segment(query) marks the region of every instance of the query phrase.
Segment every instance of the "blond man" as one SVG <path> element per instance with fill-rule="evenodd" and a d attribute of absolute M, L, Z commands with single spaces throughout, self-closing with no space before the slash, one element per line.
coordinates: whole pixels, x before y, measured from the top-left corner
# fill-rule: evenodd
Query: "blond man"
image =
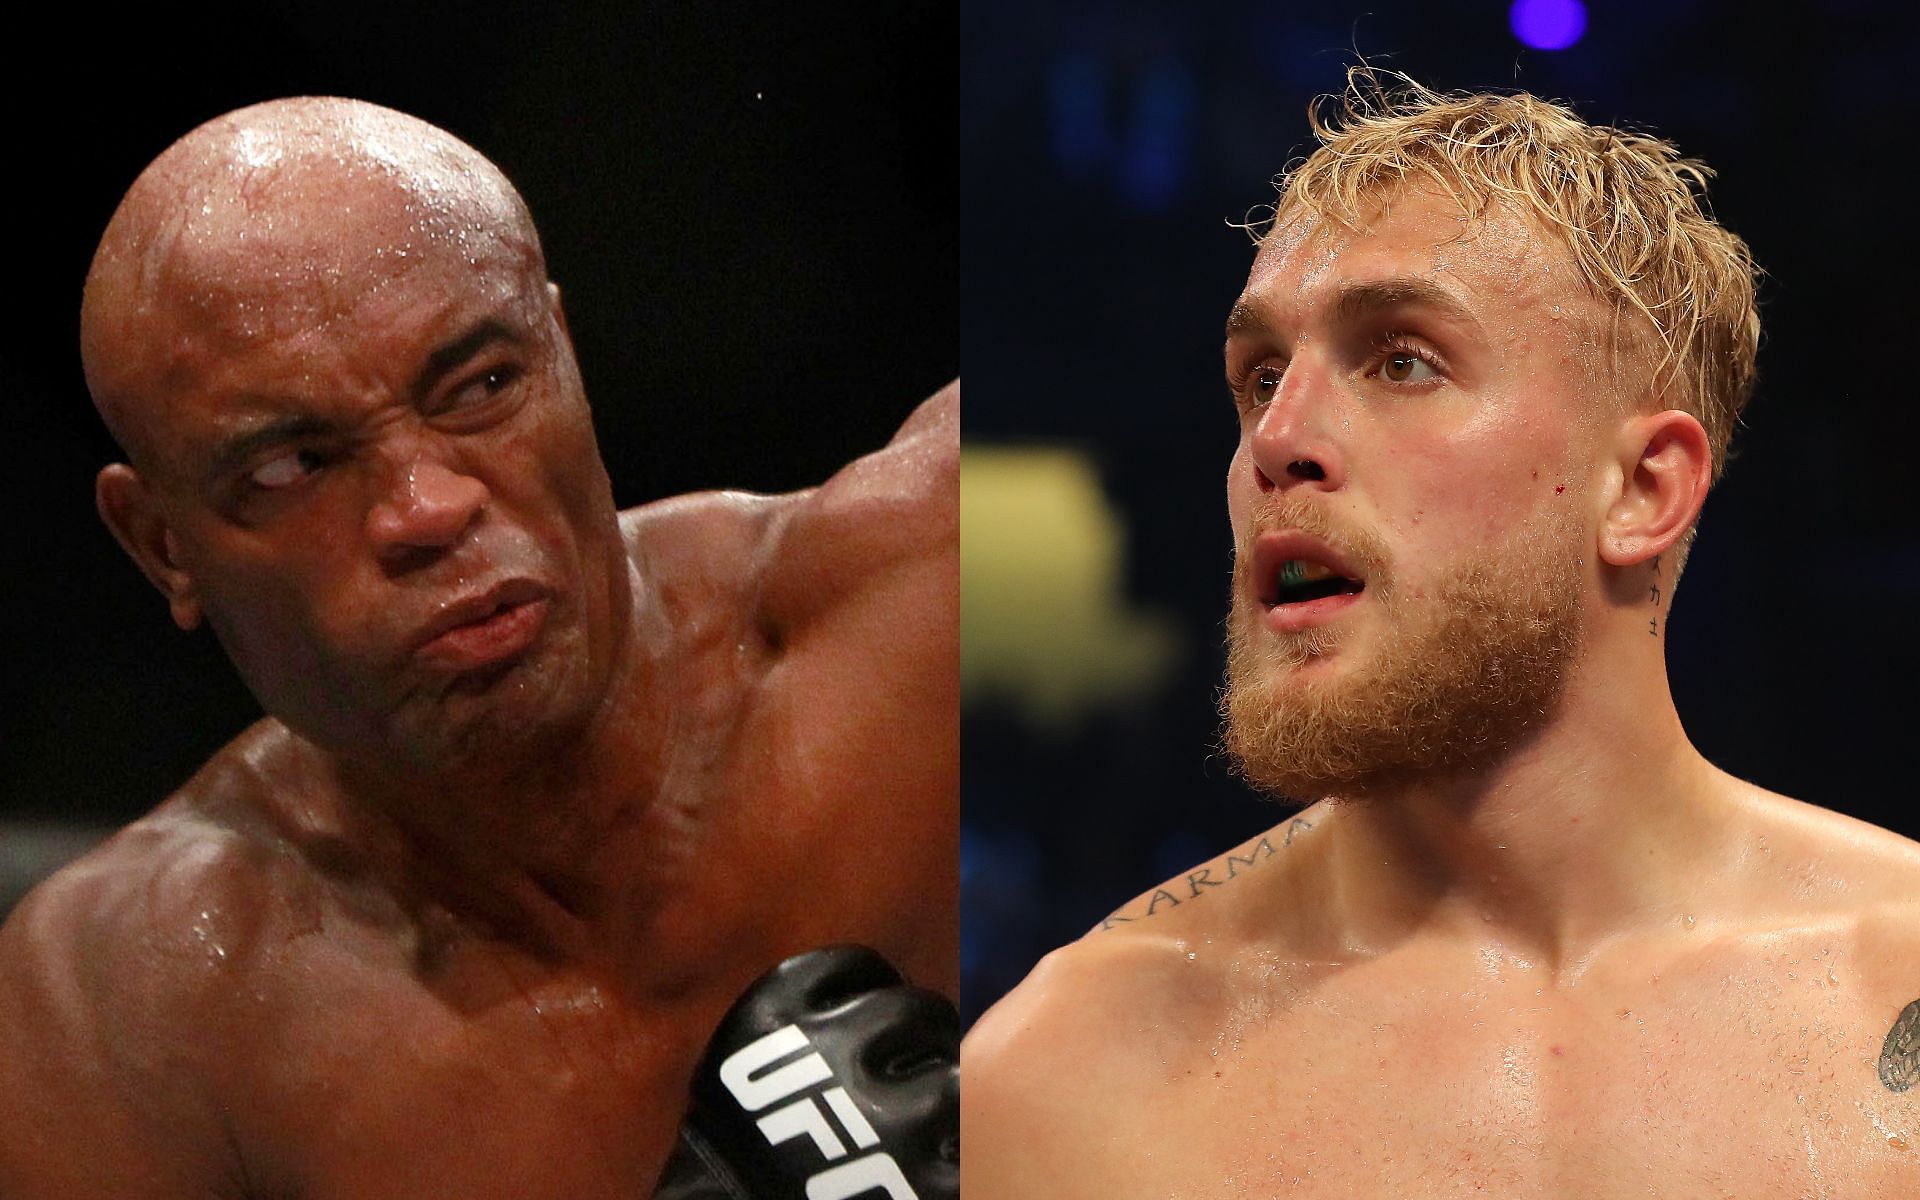
<path fill-rule="evenodd" d="M 1883 1197 L 1920 1195 L 1920 846 L 1722 774 L 1690 746 L 1671 701 L 1664 662 L 1667 617 L 1695 522 L 1755 377 L 1754 267 L 1745 245 L 1702 210 L 1705 168 L 1658 139 L 1586 124 L 1567 109 L 1524 95 L 1441 95 L 1408 83 L 1390 91 L 1360 70 L 1337 119 L 1313 123 L 1322 145 L 1288 179 L 1227 326 L 1225 366 L 1241 429 L 1227 484 L 1237 548 L 1225 741 L 1250 782 L 1306 806 L 1263 836 L 1146 893 L 1044 963 L 975 1027 L 963 1054 L 969 1194 L 992 1197 Z"/>

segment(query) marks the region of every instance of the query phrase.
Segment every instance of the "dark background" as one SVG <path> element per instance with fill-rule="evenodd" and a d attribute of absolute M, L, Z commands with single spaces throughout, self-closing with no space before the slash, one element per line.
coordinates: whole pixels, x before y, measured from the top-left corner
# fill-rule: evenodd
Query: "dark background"
<path fill-rule="evenodd" d="M 184 636 L 93 514 L 92 476 L 117 454 L 86 398 L 77 351 L 78 299 L 93 247 L 124 190 L 152 157 L 195 125 L 240 105 L 287 94 L 344 94 L 391 105 L 443 126 L 493 158 L 526 194 L 560 284 L 619 503 L 624 507 L 687 490 L 723 486 L 775 492 L 818 483 L 855 454 L 881 446 L 916 403 L 957 373 L 956 65 L 953 8 L 943 3 L 766 4 L 223 3 L 54 14 L 44 39 L 12 42 L 8 78 L 11 307 L 0 344 L 0 384 L 11 419 L 4 501 L 9 520 L 3 619 L 8 681 L 0 719 L 0 914 L 21 878 L 84 841 L 86 830 L 123 822 L 153 806 L 258 713 L 206 631 Z"/>
<path fill-rule="evenodd" d="M 1523 48 L 1501 3 L 1150 4 L 1135 0 L 1033 7 L 1010 0 L 965 0 L 962 11 L 962 349 L 968 376 L 967 436 L 971 445 L 1067 442 L 1087 448 L 1126 524 L 1128 604 L 1166 617 L 1185 637 L 1175 668 L 1152 695 L 1106 706 L 1067 728 L 1038 731 L 1007 704 L 970 704 L 963 719 L 965 995 L 969 1018 L 1020 979 L 1038 957 L 1158 882 L 1280 820 L 1282 810 L 1249 797 L 1212 752 L 1231 546 L 1221 485 L 1237 435 L 1219 364 L 1223 319 L 1252 259 L 1246 235 L 1223 224 L 1274 198 L 1269 179 L 1312 146 L 1304 114 L 1310 96 L 1338 90 L 1356 52 L 1440 88 L 1516 87 L 1571 101 L 1587 120 L 1653 129 L 1719 170 L 1711 204 L 1763 264 L 1761 381 L 1677 595 L 1668 650 L 1677 705 L 1697 746 L 1715 763 L 1758 784 L 1920 835 L 1908 769 L 1917 645 L 1909 620 L 1920 597 L 1920 539 L 1913 514 L 1916 229 L 1911 145 L 1920 107 L 1910 84 L 1920 19 L 1909 5 L 1768 6 L 1698 0 L 1633 0 L 1593 6 L 1584 40 L 1559 52 Z"/>

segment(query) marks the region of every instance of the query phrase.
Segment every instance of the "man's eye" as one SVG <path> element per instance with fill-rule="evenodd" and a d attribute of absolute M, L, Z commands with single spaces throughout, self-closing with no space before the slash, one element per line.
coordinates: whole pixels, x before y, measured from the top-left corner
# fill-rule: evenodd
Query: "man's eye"
<path fill-rule="evenodd" d="M 289 450 L 253 469 L 248 476 L 249 482 L 260 488 L 270 490 L 285 488 L 302 481 L 322 465 L 321 455 L 309 450 Z"/>
<path fill-rule="evenodd" d="M 1269 402 L 1283 381 L 1284 375 L 1280 368 L 1273 366 L 1262 366 L 1255 369 L 1249 377 L 1245 387 L 1246 401 L 1250 407 L 1256 407 Z"/>
<path fill-rule="evenodd" d="M 1420 383 L 1439 378 L 1438 372 L 1419 355 L 1403 351 L 1394 351 L 1388 353 L 1382 361 L 1380 372 L 1382 377 L 1392 383 Z"/>
<path fill-rule="evenodd" d="M 444 411 L 457 411 L 474 407 L 484 403 L 508 388 L 522 374 L 517 367 L 503 365 L 488 370 L 470 379 L 451 394 L 443 406 Z"/>

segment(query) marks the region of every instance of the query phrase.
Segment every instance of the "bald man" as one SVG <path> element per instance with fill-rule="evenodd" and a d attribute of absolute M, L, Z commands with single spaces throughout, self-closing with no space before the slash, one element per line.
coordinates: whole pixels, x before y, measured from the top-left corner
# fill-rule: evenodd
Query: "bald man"
<path fill-rule="evenodd" d="M 1728 776 L 1691 747 L 1674 709 L 1663 659 L 1667 620 L 1690 535 L 1752 385 L 1759 328 L 1749 250 L 1701 206 L 1702 168 L 1659 140 L 1598 126 L 1534 97 L 1385 90 L 1363 70 L 1319 148 L 1290 175 L 1228 319 L 1224 367 L 1239 439 L 1225 476 L 1235 555 L 1225 741 L 1245 776 L 1271 794 L 1310 805 L 1263 834 L 1146 891 L 1046 961 L 974 1027 L 963 1050 L 967 1184 L 995 1200 L 1163 1198 L 1866 1200 L 1920 1195 L 1920 845 Z"/>
<path fill-rule="evenodd" d="M 868 943 L 921 983 L 952 992 L 956 970 L 957 384 L 919 406 L 893 441 L 810 492 L 772 497 L 722 492 L 615 511 L 562 311 L 526 207 L 500 171 L 464 143 L 411 117 L 349 100 L 297 99 L 244 108 L 193 131 L 143 172 L 110 222 L 86 283 L 81 340 L 89 389 L 128 459 L 99 473 L 98 509 L 184 630 L 208 624 L 267 713 L 152 814 L 34 892 L 0 934 L 0 1196 L 631 1197 L 650 1195 L 686 1111 L 689 1080 L 721 1016 L 754 976 L 785 957 L 832 942 Z"/>

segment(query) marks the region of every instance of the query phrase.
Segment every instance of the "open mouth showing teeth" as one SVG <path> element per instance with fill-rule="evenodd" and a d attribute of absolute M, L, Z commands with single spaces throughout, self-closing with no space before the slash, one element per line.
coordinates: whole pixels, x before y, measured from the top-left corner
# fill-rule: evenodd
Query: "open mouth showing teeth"
<path fill-rule="evenodd" d="M 1272 605 L 1283 605 L 1307 602 L 1337 595 L 1356 594 L 1365 588 L 1362 581 L 1341 576 L 1326 566 L 1305 560 L 1294 559 L 1283 562 L 1276 573 Z"/>

